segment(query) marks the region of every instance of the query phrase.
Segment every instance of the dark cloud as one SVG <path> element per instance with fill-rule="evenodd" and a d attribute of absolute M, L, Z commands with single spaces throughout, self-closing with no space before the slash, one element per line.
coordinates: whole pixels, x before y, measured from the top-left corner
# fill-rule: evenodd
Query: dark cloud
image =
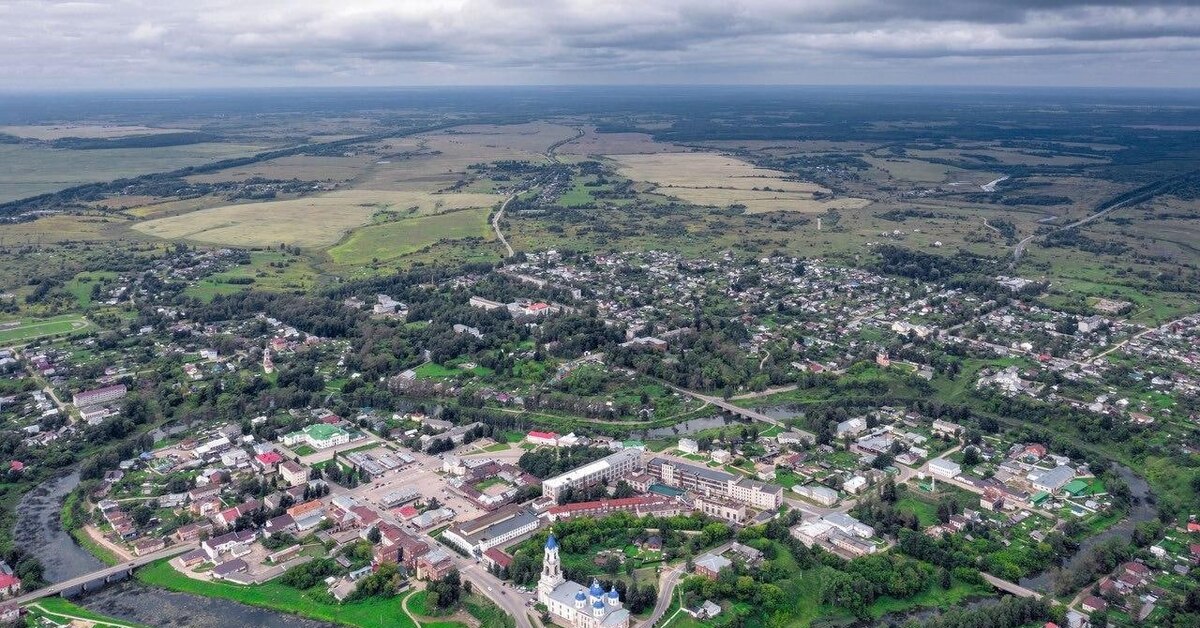
<path fill-rule="evenodd" d="M 291 84 L 670 83 L 843 83 L 850 82 L 1091 84 L 1200 86 L 1200 4 L 1194 0 L 956 0 L 334 0 L 125 0 L 95 1 L 10 0 L 0 4 L 0 21 L 15 26 L 0 34 L 0 85 L 15 87 L 121 87 Z"/>

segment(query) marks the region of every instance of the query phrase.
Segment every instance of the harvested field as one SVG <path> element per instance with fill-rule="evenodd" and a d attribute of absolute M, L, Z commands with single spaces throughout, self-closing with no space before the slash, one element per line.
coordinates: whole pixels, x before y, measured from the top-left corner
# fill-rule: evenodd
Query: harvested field
<path fill-rule="evenodd" d="M 827 189 L 813 183 L 785 179 L 786 173 L 757 167 L 739 159 L 713 153 L 700 152 L 696 153 L 666 153 L 647 155 L 609 155 L 617 164 L 620 174 L 636 181 L 645 181 L 655 184 L 657 193 L 677 197 L 693 204 L 726 207 L 733 205 L 744 205 L 749 213 L 780 211 L 817 212 L 832 208 L 842 209 L 865 207 L 870 201 L 852 198 L 829 200 L 814 199 L 814 193 L 828 193 Z"/>
<path fill-rule="evenodd" d="M 170 239 L 185 239 L 239 246 L 257 246 L 284 243 L 317 248 L 333 245 L 352 229 L 369 223 L 377 212 L 387 210 L 403 214 L 426 215 L 468 207 L 490 207 L 498 197 L 482 194 L 438 194 L 369 190 L 344 190 L 323 195 L 290 200 L 230 205 L 152 220 L 135 225 L 135 229 L 147 234 Z"/>
<path fill-rule="evenodd" d="M 32 244 L 39 243 L 46 244 L 73 241 L 95 241 L 115 239 L 129 234 L 127 227 L 129 220 L 119 216 L 108 216 L 61 214 L 46 216 L 33 221 L 0 225 L 0 244 L 9 246 L 27 243 Z"/>
<path fill-rule="evenodd" d="M 544 153 L 553 143 L 575 136 L 574 128 L 556 124 L 538 123 L 502 126 L 488 125 L 469 125 L 407 138 L 404 142 L 390 141 L 393 156 L 381 158 L 367 169 L 357 181 L 356 185 L 378 189 L 419 190 L 437 190 L 454 184 L 464 177 L 469 165 L 501 160 L 544 162 Z"/>

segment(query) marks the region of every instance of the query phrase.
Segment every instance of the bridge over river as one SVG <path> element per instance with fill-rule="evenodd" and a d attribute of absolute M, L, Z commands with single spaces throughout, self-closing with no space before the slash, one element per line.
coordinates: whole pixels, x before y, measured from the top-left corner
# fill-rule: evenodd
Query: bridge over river
<path fill-rule="evenodd" d="M 125 579 L 130 576 L 135 569 L 161 559 L 173 557 L 199 548 L 199 543 L 192 542 L 174 546 L 116 565 L 85 574 L 26 593 L 9 601 L 20 605 L 24 605 L 42 598 L 58 595 L 70 596 L 99 589 L 112 582 Z"/>

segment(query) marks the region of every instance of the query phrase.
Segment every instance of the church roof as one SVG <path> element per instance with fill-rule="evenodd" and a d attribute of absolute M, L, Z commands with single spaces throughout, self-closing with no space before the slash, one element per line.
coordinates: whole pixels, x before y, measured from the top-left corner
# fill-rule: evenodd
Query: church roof
<path fill-rule="evenodd" d="M 545 545 L 545 549 L 557 549 L 558 545 L 557 541 L 552 532 L 548 537 Z"/>

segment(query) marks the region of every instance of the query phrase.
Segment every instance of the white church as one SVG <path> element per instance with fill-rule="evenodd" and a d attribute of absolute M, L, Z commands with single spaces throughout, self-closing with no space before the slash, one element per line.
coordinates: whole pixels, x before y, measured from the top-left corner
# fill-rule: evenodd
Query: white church
<path fill-rule="evenodd" d="M 543 569 L 538 585 L 538 600 L 547 607 L 552 618 L 557 624 L 571 628 L 630 628 L 631 614 L 624 608 L 615 587 L 606 593 L 595 579 L 590 587 L 564 579 L 562 573 L 557 540 L 552 533 L 545 543 Z"/>

